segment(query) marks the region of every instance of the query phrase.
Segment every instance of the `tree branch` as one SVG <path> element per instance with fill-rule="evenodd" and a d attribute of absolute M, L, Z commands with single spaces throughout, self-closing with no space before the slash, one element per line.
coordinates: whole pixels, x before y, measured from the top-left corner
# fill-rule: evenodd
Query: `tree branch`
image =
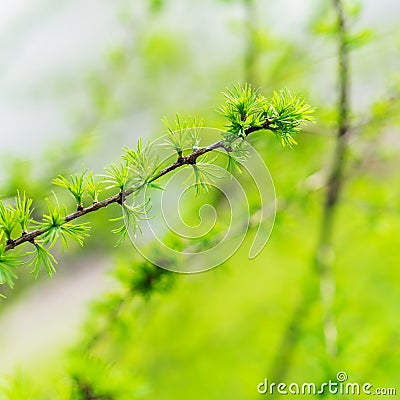
<path fill-rule="evenodd" d="M 336 146 L 333 162 L 327 182 L 327 188 L 325 199 L 319 239 L 316 251 L 315 262 L 320 281 L 320 285 L 321 301 L 325 311 L 324 320 L 324 334 L 327 353 L 332 356 L 337 355 L 337 331 L 333 313 L 333 307 L 335 292 L 335 283 L 333 275 L 331 255 L 333 251 L 332 243 L 332 235 L 335 216 L 335 213 L 343 185 L 343 176 L 345 157 L 347 149 L 347 139 L 350 128 L 349 123 L 350 99 L 350 80 L 349 51 L 347 43 L 347 29 L 346 18 L 341 0 L 332 0 L 337 13 L 339 46 L 338 53 L 338 83 L 339 87 L 338 112 L 339 110 Z"/>
<path fill-rule="evenodd" d="M 197 159 L 201 156 L 218 148 L 222 148 L 229 152 L 232 150 L 225 144 L 224 140 L 220 140 L 208 146 L 200 148 L 185 156 L 179 157 L 177 161 L 158 172 L 154 177 L 150 179 L 148 183 L 154 182 L 163 176 L 185 165 L 191 165 L 196 164 Z M 68 215 L 64 218 L 64 223 L 72 221 L 87 214 L 108 206 L 110 204 L 115 203 L 122 204 L 125 199 L 139 189 L 135 188 L 131 188 L 107 198 L 99 202 L 96 202 L 89 206 L 81 209 Z M 9 251 L 26 242 L 30 242 L 33 243 L 35 239 L 43 234 L 48 230 L 44 229 L 37 229 L 27 233 L 23 233 L 19 238 L 13 240 L 9 240 L 5 247 L 5 251 Z M 246 137 L 253 132 L 261 130 L 270 129 L 271 119 L 267 118 L 264 124 L 257 126 L 253 126 L 246 129 L 244 133 Z"/>
<path fill-rule="evenodd" d="M 339 45 L 338 56 L 338 81 L 339 85 L 338 108 L 339 116 L 336 137 L 336 146 L 332 164 L 325 187 L 327 187 L 323 207 L 323 211 L 318 240 L 313 261 L 313 265 L 318 275 L 316 278 L 319 282 L 314 279 L 314 275 L 305 279 L 303 295 L 295 309 L 283 334 L 283 338 L 278 348 L 274 362 L 275 375 L 271 381 L 278 382 L 283 381 L 289 367 L 289 361 L 299 340 L 302 325 L 306 320 L 311 308 L 318 300 L 318 290 L 315 286 L 319 284 L 320 289 L 319 297 L 324 309 L 323 333 L 326 351 L 329 356 L 337 356 L 337 334 L 333 311 L 333 305 L 335 293 L 335 283 L 333 275 L 330 256 L 333 250 L 331 242 L 335 212 L 343 184 L 344 159 L 347 148 L 347 139 L 350 131 L 349 116 L 350 106 L 349 102 L 350 94 L 350 78 L 349 51 L 346 38 L 347 32 L 346 19 L 341 0 L 332 0 L 337 13 Z"/>

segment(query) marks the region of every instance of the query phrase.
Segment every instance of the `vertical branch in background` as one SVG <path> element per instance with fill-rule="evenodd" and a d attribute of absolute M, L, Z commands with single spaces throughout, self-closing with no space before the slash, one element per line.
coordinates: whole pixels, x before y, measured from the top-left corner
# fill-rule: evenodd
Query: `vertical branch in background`
<path fill-rule="evenodd" d="M 323 326 L 326 351 L 328 355 L 334 357 L 337 353 L 337 332 L 333 310 L 335 295 L 335 282 L 332 268 L 333 258 L 332 236 L 335 213 L 343 183 L 343 173 L 349 128 L 349 115 L 350 105 L 349 98 L 350 90 L 349 51 L 347 43 L 347 33 L 346 18 L 341 0 L 332 0 L 337 14 L 338 25 L 337 30 L 339 47 L 338 54 L 338 84 L 339 88 L 338 109 L 338 125 L 336 137 L 336 145 L 331 168 L 326 183 L 326 192 L 323 205 L 323 212 L 318 240 L 313 261 L 318 277 L 320 289 L 320 297 L 324 314 Z M 282 382 L 290 366 L 291 358 L 300 338 L 303 324 L 312 307 L 318 300 L 318 294 L 315 290 L 315 282 L 313 277 L 307 277 L 304 286 L 303 296 L 295 307 L 293 312 L 282 335 L 282 340 L 276 351 L 272 363 L 273 368 L 272 381 L 277 382 Z"/>
<path fill-rule="evenodd" d="M 257 76 L 256 68 L 258 52 L 256 41 L 256 9 L 255 0 L 243 0 L 244 5 L 245 9 L 245 28 L 246 34 L 245 39 L 246 41 L 245 46 L 244 69 L 244 81 L 248 82 L 254 87 L 258 87 Z"/>
<path fill-rule="evenodd" d="M 334 225 L 335 213 L 342 187 L 343 181 L 343 173 L 345 157 L 347 146 L 347 138 L 349 130 L 349 111 L 350 107 L 349 100 L 350 85 L 349 72 L 349 55 L 347 43 L 347 34 L 346 17 L 343 8 L 342 0 L 332 0 L 336 10 L 338 23 L 338 40 L 339 44 L 338 57 L 338 88 L 339 92 L 338 107 L 338 125 L 336 137 L 336 145 L 333 162 L 328 177 L 326 187 L 327 188 L 324 203 L 323 214 L 318 242 L 315 257 L 315 263 L 319 277 L 320 283 L 320 293 L 324 316 L 323 326 L 326 350 L 328 355 L 335 356 L 337 352 L 337 333 L 333 310 L 335 294 L 335 283 L 332 264 L 333 260 L 332 234 Z"/>

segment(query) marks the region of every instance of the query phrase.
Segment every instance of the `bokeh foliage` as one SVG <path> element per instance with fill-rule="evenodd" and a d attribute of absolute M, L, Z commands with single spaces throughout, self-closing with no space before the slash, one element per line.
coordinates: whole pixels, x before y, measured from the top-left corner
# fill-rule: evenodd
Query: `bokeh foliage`
<path fill-rule="evenodd" d="M 246 36 L 246 14 L 234 25 L 242 27 L 229 34 L 239 40 L 257 40 L 253 56 L 245 58 L 242 47 L 232 58 L 217 65 L 204 63 L 205 74 L 191 62 L 191 47 L 179 33 L 162 35 L 163 27 L 154 22 L 169 10 L 166 2 L 152 2 L 147 15 L 149 27 L 141 27 L 141 45 L 133 51 L 130 42 L 115 47 L 108 62 L 115 67 L 98 71 L 97 78 L 92 78 L 88 91 L 93 97 L 93 108 L 87 119 L 95 121 L 106 108 L 110 119 L 132 111 L 139 101 L 152 107 L 153 119 L 180 111 L 198 115 L 209 125 L 224 122 L 211 109 L 219 104 L 220 96 L 213 95 L 239 81 L 256 80 L 265 92 L 281 86 L 303 92 L 317 108 L 315 124 L 297 140 L 299 144 L 294 150 L 281 151 L 279 142 L 259 131 L 250 139 L 267 163 L 276 186 L 278 208 L 274 230 L 266 248 L 255 260 L 249 261 L 244 246 L 222 266 L 203 275 L 175 276 L 124 256 L 129 244 L 113 250 L 114 240 L 102 227 L 104 219 L 119 217 L 118 211 L 106 210 L 106 215 L 93 218 L 93 229 L 100 244 L 91 244 L 93 251 L 103 250 L 105 257 L 112 253 L 117 262 L 112 269 L 116 283 L 90 310 L 80 338 L 55 364 L 47 365 L 45 360 L 28 360 L 21 372 L 6 380 L 0 397 L 8 400 L 25 398 L 44 399 L 58 398 L 167 399 L 257 399 L 256 385 L 266 377 L 287 382 L 321 382 L 333 379 L 338 371 L 346 371 L 351 382 L 370 382 L 376 387 L 393 387 L 398 383 L 400 329 L 397 316 L 399 300 L 398 237 L 400 226 L 398 196 L 398 91 L 394 76 L 388 76 L 385 91 L 373 97 L 360 109 L 356 101 L 363 96 L 360 87 L 353 87 L 352 127 L 345 173 L 345 186 L 338 206 L 334 234 L 334 252 L 331 257 L 336 285 L 334 312 L 338 333 L 338 355 L 332 359 L 325 352 L 322 328 L 324 312 L 318 300 L 319 284 L 313 261 L 322 208 L 325 179 L 332 157 L 337 116 L 335 100 L 336 33 L 334 12 L 328 2 L 318 2 L 318 9 L 304 34 L 308 46 L 300 46 L 296 37 L 278 37 L 262 19 L 254 22 L 251 35 Z M 348 12 L 355 27 L 351 39 L 352 61 L 363 57 L 360 48 L 383 45 L 387 38 L 376 39 L 355 24 L 363 9 L 348 1 Z M 125 88 L 110 107 L 105 105 L 123 67 L 131 93 Z M 27 189 L 28 184 L 21 184 L 21 169 L 13 165 L 5 194 Z M 29 183 L 30 196 L 39 199 L 51 179 L 35 180 L 34 175 Z M 353 82 L 358 83 L 358 75 L 372 77 L 377 71 L 369 69 L 367 59 L 363 70 L 353 70 Z M 274 8 L 260 1 L 248 0 L 243 7 L 253 5 L 272 16 Z M 292 327 L 287 343 L 282 342 L 294 313 L 298 309 L 300 325 Z M 304 296 L 309 297 L 312 305 L 304 316 L 298 308 Z M 73 173 L 69 161 L 61 167 L 56 159 L 52 171 Z M 148 76 L 145 89 L 131 76 Z M 212 7 L 229 7 L 240 2 L 216 3 Z M 249 70 L 244 63 L 250 59 L 256 65 Z M 65 254 L 60 268 L 67 268 L 68 258 Z M 250 70 L 257 72 L 251 79 L 244 74 Z M 181 76 L 191 76 L 191 84 Z M 184 81 L 185 89 L 176 90 Z M 81 153 L 75 164 L 81 165 Z"/>

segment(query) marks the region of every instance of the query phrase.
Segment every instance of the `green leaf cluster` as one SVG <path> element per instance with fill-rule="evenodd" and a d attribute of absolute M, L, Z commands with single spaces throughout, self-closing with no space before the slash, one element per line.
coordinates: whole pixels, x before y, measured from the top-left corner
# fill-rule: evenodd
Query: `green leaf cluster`
<path fill-rule="evenodd" d="M 66 188 L 73 196 L 75 199 L 79 210 L 83 208 L 83 197 L 86 191 L 86 185 L 87 183 L 85 177 L 87 170 L 82 170 L 82 172 L 71 175 L 69 180 L 60 174 L 58 177 L 53 180 L 53 184 Z"/>
<path fill-rule="evenodd" d="M 252 127 L 263 125 L 263 112 L 264 98 L 260 95 L 258 90 L 254 90 L 251 85 L 246 83 L 242 88 L 239 84 L 232 89 L 228 89 L 224 94 L 225 98 L 225 105 L 219 108 L 219 112 L 229 120 L 228 132 L 239 136 L 246 137 L 246 130 Z"/>
<path fill-rule="evenodd" d="M 21 195 L 18 191 L 15 201 L 14 207 L 10 205 L 6 206 L 0 201 L 0 284 L 6 283 L 12 288 L 17 277 L 16 268 L 26 262 L 33 267 L 31 273 L 37 278 L 42 265 L 51 278 L 55 270 L 56 260 L 48 249 L 54 246 L 57 240 L 61 238 L 64 249 L 68 247 L 68 239 L 72 239 L 82 246 L 84 238 L 88 235 L 89 228 L 88 223 L 74 224 L 66 221 L 65 217 L 66 213 L 64 208 L 57 206 L 52 206 L 48 201 L 48 213 L 43 215 L 42 221 L 36 222 L 32 221 L 33 203 L 32 199 L 28 198 L 25 193 Z M 6 251 L 6 245 L 14 245 L 13 233 L 18 224 L 23 236 L 28 234 L 28 231 L 31 225 L 41 232 L 40 238 L 29 240 L 34 247 L 33 251 L 28 251 L 21 256 L 10 251 Z"/>
<path fill-rule="evenodd" d="M 33 202 L 32 199 L 28 198 L 24 192 L 22 196 L 18 191 L 14 203 L 14 207 L 10 205 L 5 206 L 1 200 L 0 203 L 0 230 L 6 237 L 7 241 L 12 242 L 12 234 L 17 225 L 19 225 L 21 229 L 23 234 L 24 234 L 28 231 L 30 223 L 32 222 L 32 218 L 31 218 L 33 210 L 32 206 Z"/>
<path fill-rule="evenodd" d="M 225 93 L 226 104 L 219 108 L 219 112 L 225 116 L 229 122 L 227 132 L 224 136 L 226 146 L 230 147 L 237 137 L 245 138 L 250 131 L 261 129 L 268 129 L 275 133 L 283 145 L 287 145 L 291 146 L 296 144 L 293 135 L 299 133 L 301 123 L 313 121 L 312 113 L 315 111 L 301 97 L 294 95 L 287 89 L 282 90 L 274 93 L 272 99 L 268 100 L 261 95 L 258 90 L 254 90 L 248 83 L 243 86 L 237 86 Z"/>
<path fill-rule="evenodd" d="M 16 211 L 10 205 L 6 206 L 4 206 L 3 202 L 0 201 L 0 229 L 5 235 L 7 239 L 7 240 L 11 240 L 11 236 L 12 232 L 17 224 Z"/>
<path fill-rule="evenodd" d="M 110 167 L 105 167 L 106 175 L 103 175 L 104 179 L 103 182 L 108 184 L 107 189 L 114 188 L 118 188 L 121 193 L 126 186 L 128 182 L 129 176 L 129 165 L 125 162 L 120 162 L 120 164 L 118 165 L 114 163 L 110 165 Z"/>
<path fill-rule="evenodd" d="M 242 171 L 240 165 L 245 163 L 249 155 L 248 144 L 245 140 L 239 140 L 241 141 L 236 141 L 231 144 L 229 153 L 227 151 L 228 158 L 228 162 L 226 166 L 227 170 L 232 176 L 236 170 L 240 174 Z"/>
<path fill-rule="evenodd" d="M 90 197 L 93 203 L 98 202 L 98 196 L 102 191 L 102 187 L 101 183 L 95 180 L 92 172 L 87 170 L 88 169 L 83 169 L 80 173 L 72 174 L 68 179 L 62 175 L 60 175 L 52 181 L 53 184 L 67 189 L 74 198 L 76 202 L 78 210 L 82 210 L 84 206 L 84 201 L 86 193 Z M 106 177 L 114 183 L 114 181 L 109 170 L 106 171 L 110 174 Z M 113 170 L 110 172 L 114 172 Z"/>
<path fill-rule="evenodd" d="M 106 179 L 102 181 L 109 184 L 106 189 L 113 188 L 117 188 L 121 192 L 128 190 L 138 191 L 146 186 L 150 186 L 159 187 L 156 185 L 151 183 L 151 181 L 159 167 L 159 161 L 157 156 L 156 156 L 150 143 L 147 143 L 144 147 L 143 144 L 142 139 L 139 139 L 135 150 L 127 147 L 124 148 L 124 153 L 121 158 L 123 158 L 119 165 L 115 164 L 111 164 L 110 168 L 105 168 L 107 174 L 102 176 Z"/>
<path fill-rule="evenodd" d="M 32 220 L 31 218 L 33 210 L 32 208 L 33 200 L 29 198 L 27 198 L 25 192 L 22 197 L 20 195 L 18 191 L 15 203 L 15 218 L 20 225 L 23 233 L 27 233 L 29 224 Z"/>
<path fill-rule="evenodd" d="M 168 133 L 168 137 L 165 145 L 171 148 L 176 151 L 179 157 L 182 157 L 184 150 L 188 147 L 194 150 L 197 150 L 200 144 L 200 137 L 199 133 L 202 126 L 203 125 L 194 118 L 192 122 L 186 121 L 188 120 L 181 121 L 179 115 L 176 115 L 175 122 L 172 127 L 166 118 L 162 119 L 167 128 Z"/>
<path fill-rule="evenodd" d="M 195 195 L 198 196 L 202 193 L 207 193 L 215 180 L 221 178 L 212 170 L 216 168 L 212 163 L 203 162 L 201 163 L 197 163 L 192 166 L 192 172 L 189 177 L 195 189 Z"/>
<path fill-rule="evenodd" d="M 136 196 L 142 188 L 148 187 L 162 189 L 161 187 L 152 181 L 159 167 L 159 160 L 150 143 L 143 145 L 142 139 L 139 139 L 137 144 L 136 149 L 125 147 L 119 167 L 114 164 L 109 168 L 104 169 L 109 173 L 104 181 L 110 184 L 108 188 L 115 188 L 119 189 L 121 196 L 122 215 L 110 220 L 111 222 L 124 221 L 121 226 L 111 231 L 119 237 L 116 246 L 120 244 L 127 238 L 130 228 L 135 236 L 140 227 L 139 222 L 147 218 L 147 215 L 150 209 L 150 201 L 146 199 L 145 203 L 128 205 L 125 200 L 124 196 L 127 191 Z"/>
<path fill-rule="evenodd" d="M 13 288 L 14 284 L 14 280 L 17 279 L 17 275 L 15 271 L 17 267 L 24 263 L 17 255 L 13 253 L 5 252 L 4 246 L 0 244 L 0 284 L 8 284 L 9 288 Z M 0 295 L 2 298 L 1 294 Z"/>
<path fill-rule="evenodd" d="M 93 173 L 90 171 L 87 177 L 86 184 L 86 190 L 88 194 L 92 199 L 93 203 L 97 203 L 99 195 L 102 191 L 102 187 L 100 183 L 101 182 L 96 182 L 93 176 Z"/>
<path fill-rule="evenodd" d="M 150 182 L 159 167 L 159 163 L 158 156 L 156 156 L 150 143 L 143 146 L 142 139 L 139 139 L 136 149 L 131 149 L 127 147 L 124 148 L 124 155 L 121 157 L 125 160 L 130 172 L 130 180 L 129 185 L 138 190 L 148 185 L 152 185 Z"/>
<path fill-rule="evenodd" d="M 109 220 L 112 222 L 123 221 L 123 225 L 118 228 L 112 230 L 112 232 L 118 236 L 118 240 L 116 246 L 122 243 L 127 237 L 131 228 L 134 236 L 136 235 L 137 231 L 141 232 L 139 222 L 148 218 L 147 216 L 150 209 L 150 200 L 148 199 L 147 201 L 141 204 L 128 205 L 124 201 L 122 205 L 122 209 L 123 215 Z"/>
<path fill-rule="evenodd" d="M 175 281 L 176 274 L 167 270 L 158 267 L 146 261 L 141 262 L 135 262 L 135 264 L 127 266 L 126 263 L 121 263 L 116 272 L 116 277 L 127 290 L 133 295 L 140 295 L 148 299 L 152 294 L 159 293 L 164 293 L 171 289 Z"/>
<path fill-rule="evenodd" d="M 299 134 L 301 124 L 305 122 L 311 122 L 314 120 L 312 115 L 315 110 L 307 104 L 303 98 L 291 94 L 291 93 L 287 88 L 278 92 L 275 91 L 271 100 L 271 101 L 265 103 L 263 113 L 263 117 L 270 121 L 269 129 L 271 129 L 280 139 L 283 146 L 287 145 L 291 146 L 297 144 L 292 135 Z"/>
<path fill-rule="evenodd" d="M 42 267 L 42 265 L 49 276 L 51 278 L 56 271 L 55 266 L 58 262 L 50 252 L 41 244 L 37 242 L 33 242 L 34 250 L 28 253 L 30 255 L 34 255 L 30 263 L 33 267 L 31 273 L 37 278 Z"/>
<path fill-rule="evenodd" d="M 43 220 L 37 223 L 38 228 L 43 231 L 41 238 L 44 244 L 53 247 L 57 239 L 61 238 L 64 247 L 68 249 L 68 238 L 72 239 L 81 246 L 83 246 L 83 241 L 85 237 L 89 236 L 88 232 L 90 228 L 87 223 L 75 224 L 75 225 L 70 222 L 66 222 L 65 218 L 66 216 L 66 212 L 65 208 L 58 206 L 60 205 L 52 206 L 48 201 L 48 214 L 43 215 Z"/>

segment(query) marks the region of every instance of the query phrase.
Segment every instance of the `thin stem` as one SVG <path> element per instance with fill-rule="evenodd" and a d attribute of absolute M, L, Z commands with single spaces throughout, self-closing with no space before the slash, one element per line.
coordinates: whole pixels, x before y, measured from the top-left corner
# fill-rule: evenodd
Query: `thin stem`
<path fill-rule="evenodd" d="M 346 19 L 341 0 L 332 0 L 336 10 L 338 21 L 338 36 L 339 40 L 338 63 L 338 80 L 339 88 L 338 111 L 339 111 L 335 153 L 329 176 L 327 182 L 327 189 L 325 197 L 323 213 L 320 230 L 320 234 L 315 256 L 315 265 L 319 275 L 321 300 L 324 311 L 324 335 L 327 354 L 334 357 L 337 353 L 337 332 L 333 310 L 335 294 L 335 282 L 333 274 L 332 263 L 333 246 L 332 245 L 332 236 L 336 211 L 343 184 L 343 176 L 344 164 L 347 148 L 347 137 L 350 129 L 349 124 L 350 97 L 349 60 L 349 53 L 347 43 L 347 28 Z"/>
<path fill-rule="evenodd" d="M 350 131 L 349 118 L 350 77 L 349 52 L 346 42 L 347 31 L 345 15 L 340 0 L 333 0 L 338 17 L 338 32 L 339 42 L 338 65 L 338 77 L 339 89 L 338 108 L 339 114 L 336 138 L 336 146 L 330 171 L 326 185 L 327 190 L 325 195 L 320 230 L 314 257 L 313 263 L 317 270 L 320 290 L 320 297 L 324 310 L 324 318 L 323 325 L 325 345 L 327 354 L 334 357 L 337 353 L 337 331 L 334 319 L 333 307 L 335 294 L 335 283 L 332 268 L 332 259 L 333 249 L 331 244 L 335 213 L 343 183 L 343 175 L 344 161 L 347 148 L 347 138 Z M 314 275 L 307 278 L 304 284 L 304 295 L 296 306 L 283 335 L 273 363 L 275 375 L 273 381 L 278 382 L 283 381 L 289 367 L 289 361 L 299 340 L 302 326 L 314 304 L 319 300 L 315 292 L 316 284 Z"/>
<path fill-rule="evenodd" d="M 158 172 L 154 177 L 150 179 L 148 183 L 154 182 L 156 180 L 182 166 L 195 164 L 197 159 L 201 156 L 218 148 L 222 148 L 229 152 L 231 150 L 225 144 L 223 140 L 220 140 L 208 146 L 196 150 L 185 156 L 179 156 L 177 161 Z M 138 190 L 134 187 L 123 192 L 121 192 L 89 206 L 78 210 L 68 215 L 64 219 L 64 223 L 72 221 L 87 214 L 108 206 L 110 204 L 115 203 L 122 204 L 124 199 Z M 11 240 L 5 247 L 5 251 L 8 251 L 26 242 L 33 242 L 38 237 L 45 233 L 49 229 L 37 229 L 23 234 L 15 240 Z M 247 137 L 250 133 L 261 130 L 268 129 L 271 122 L 270 119 L 266 119 L 265 123 L 259 126 L 254 126 L 249 128 L 244 132 Z"/>

